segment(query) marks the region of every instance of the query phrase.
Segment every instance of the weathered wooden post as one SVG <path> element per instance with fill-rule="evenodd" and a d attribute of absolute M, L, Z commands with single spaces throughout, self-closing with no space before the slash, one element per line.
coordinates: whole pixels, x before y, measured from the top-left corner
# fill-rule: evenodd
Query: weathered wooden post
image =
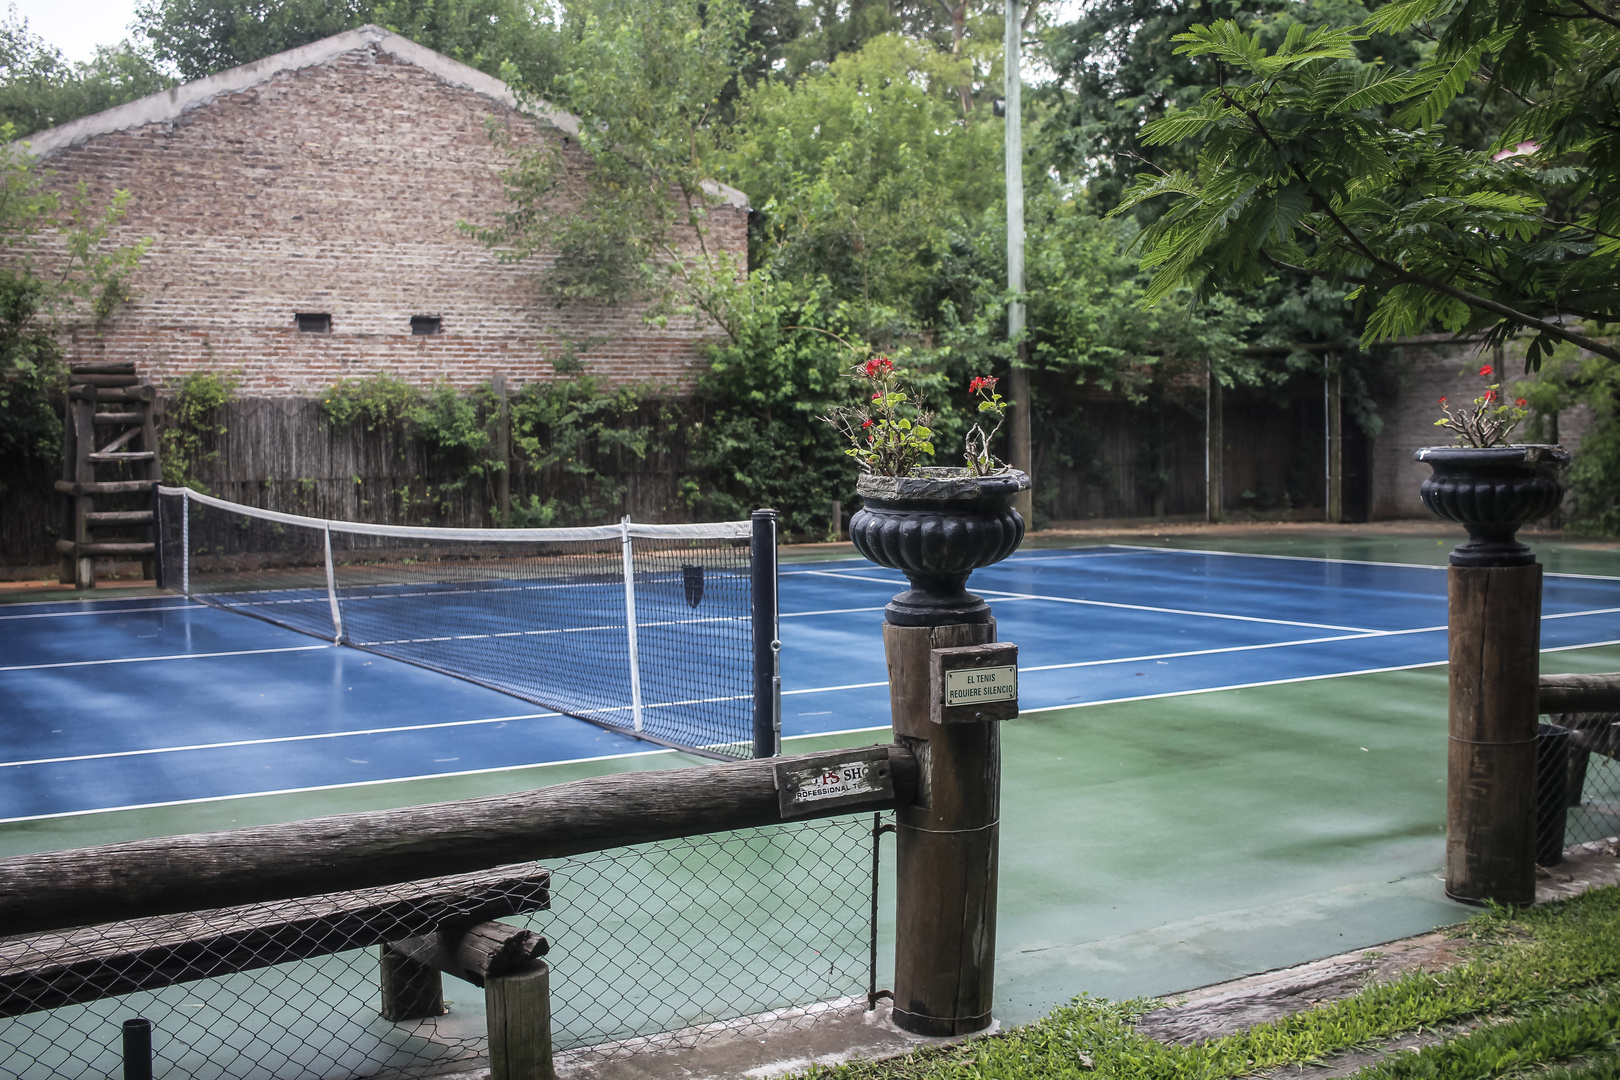
<path fill-rule="evenodd" d="M 866 503 L 850 522 L 850 537 L 859 551 L 877 563 L 904 572 L 913 586 L 887 605 L 884 632 L 895 740 L 913 751 L 921 771 L 916 799 L 897 807 L 897 916 L 894 1023 L 915 1035 L 948 1036 L 981 1031 L 991 1023 L 995 945 L 1000 776 L 999 720 L 1016 715 L 1016 646 L 995 644 L 995 624 L 986 602 L 964 589 L 971 570 L 1006 559 L 1022 539 L 1025 523 L 1011 507 L 1012 498 L 1029 487 L 1027 476 L 1014 470 L 987 477 L 956 476 L 957 470 L 934 469 L 909 477 L 862 477 L 858 488 Z"/>
<path fill-rule="evenodd" d="M 1467 903 L 1531 904 L 1535 893 L 1535 824 L 1541 571 L 1532 551 L 1514 538 L 1520 525 L 1547 515 L 1562 500 L 1563 484 L 1558 471 L 1570 458 L 1561 448 L 1546 446 L 1432 447 L 1418 450 L 1416 459 L 1434 468 L 1421 490 L 1424 503 L 1439 516 L 1463 524 L 1470 537 L 1448 557 L 1449 721 L 1447 836 L 1445 886 L 1447 895 Z"/>

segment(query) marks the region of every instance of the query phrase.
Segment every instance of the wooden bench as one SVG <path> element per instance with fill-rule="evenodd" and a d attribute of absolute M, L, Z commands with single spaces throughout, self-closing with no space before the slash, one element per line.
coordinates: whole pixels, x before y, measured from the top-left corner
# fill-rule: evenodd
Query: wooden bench
<path fill-rule="evenodd" d="M 361 948 L 380 945 L 382 1016 L 395 1022 L 444 1014 L 441 973 L 453 974 L 485 989 L 490 1009 L 492 1060 L 502 1059 L 501 1078 L 550 1076 L 549 972 L 541 959 L 549 948 L 544 937 L 493 919 L 550 908 L 550 870 L 521 865 L 379 888 L 110 923 L 32 935 L 0 938 L 0 1017 L 16 1016 Z"/>

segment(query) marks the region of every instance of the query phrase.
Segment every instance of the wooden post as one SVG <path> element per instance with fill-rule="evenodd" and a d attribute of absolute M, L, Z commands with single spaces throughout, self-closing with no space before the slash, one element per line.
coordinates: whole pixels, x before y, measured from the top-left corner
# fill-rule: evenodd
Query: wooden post
<path fill-rule="evenodd" d="M 444 1015 L 447 1011 L 443 999 L 441 974 L 437 969 L 403 954 L 385 944 L 380 947 L 381 1016 L 391 1022 L 418 1020 Z"/>
<path fill-rule="evenodd" d="M 1210 364 L 1207 370 L 1206 397 L 1206 471 L 1207 521 L 1218 522 L 1222 520 L 1222 469 L 1223 412 L 1222 391 L 1214 366 Z"/>
<path fill-rule="evenodd" d="M 1326 491 L 1325 508 L 1326 520 L 1330 523 L 1341 523 L 1343 519 L 1342 493 L 1343 485 L 1343 460 L 1341 376 L 1337 363 L 1330 364 L 1324 357 L 1324 364 L 1328 365 L 1324 386 L 1326 422 Z"/>
<path fill-rule="evenodd" d="M 74 479 L 77 484 L 93 484 L 96 479 L 94 466 L 88 456 L 95 448 L 94 412 L 96 391 L 92 388 L 82 388 L 83 395 L 70 397 L 70 415 L 74 430 L 73 440 L 75 454 Z M 74 584 L 77 589 L 91 589 L 95 587 L 94 568 L 94 557 L 83 553 L 82 546 L 91 542 L 88 518 L 94 507 L 92 497 L 87 494 L 79 494 L 74 497 L 73 543 L 80 546 L 74 557 L 75 565 Z"/>
<path fill-rule="evenodd" d="M 1450 679 L 1446 891 L 1454 899 L 1477 904 L 1489 899 L 1506 904 L 1532 904 L 1535 893 L 1534 861 L 1541 567 L 1533 564 L 1521 566 L 1453 566 L 1448 567 Z"/>
<path fill-rule="evenodd" d="M 995 640 L 994 621 L 921 628 L 883 625 L 895 739 L 913 751 L 920 769 L 917 798 L 897 807 L 897 913 L 894 1022 L 902 1029 L 920 1035 L 949 1036 L 981 1031 L 991 1023 L 996 919 L 1000 759 L 999 726 L 996 722 L 940 723 L 932 722 L 931 653 L 936 649 L 985 644 Z"/>
<path fill-rule="evenodd" d="M 544 960 L 535 960 L 528 967 L 513 973 L 489 978 L 485 985 L 491 1080 L 555 1080 L 552 1052 L 549 967 Z"/>

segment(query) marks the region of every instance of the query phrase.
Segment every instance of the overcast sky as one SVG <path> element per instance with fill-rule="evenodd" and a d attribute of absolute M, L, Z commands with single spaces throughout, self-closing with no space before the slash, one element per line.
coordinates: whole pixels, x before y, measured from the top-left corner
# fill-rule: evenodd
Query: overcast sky
<path fill-rule="evenodd" d="M 12 5 L 25 20 L 32 32 L 58 48 L 72 61 L 84 61 L 92 58 L 96 46 L 116 44 L 128 36 L 128 26 L 133 20 L 137 0 L 12 0 Z"/>

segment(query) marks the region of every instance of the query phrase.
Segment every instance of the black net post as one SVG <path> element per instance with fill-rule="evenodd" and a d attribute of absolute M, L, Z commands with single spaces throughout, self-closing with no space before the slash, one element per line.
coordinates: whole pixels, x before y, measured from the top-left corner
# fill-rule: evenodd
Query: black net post
<path fill-rule="evenodd" d="M 159 483 L 154 482 L 151 489 L 150 504 L 152 515 L 151 535 L 154 543 L 153 566 L 154 585 L 158 589 L 164 589 L 165 576 L 164 559 L 165 537 L 163 513 L 163 502 Z"/>
<path fill-rule="evenodd" d="M 753 663 L 753 757 L 758 758 L 775 757 L 780 751 L 780 684 L 777 589 L 777 546 L 778 512 L 773 509 L 762 509 L 752 512 L 751 560 Z"/>
<path fill-rule="evenodd" d="M 122 1027 L 123 1051 L 123 1080 L 153 1080 L 152 1039 L 150 1020 L 142 1018 L 124 1020 Z"/>

